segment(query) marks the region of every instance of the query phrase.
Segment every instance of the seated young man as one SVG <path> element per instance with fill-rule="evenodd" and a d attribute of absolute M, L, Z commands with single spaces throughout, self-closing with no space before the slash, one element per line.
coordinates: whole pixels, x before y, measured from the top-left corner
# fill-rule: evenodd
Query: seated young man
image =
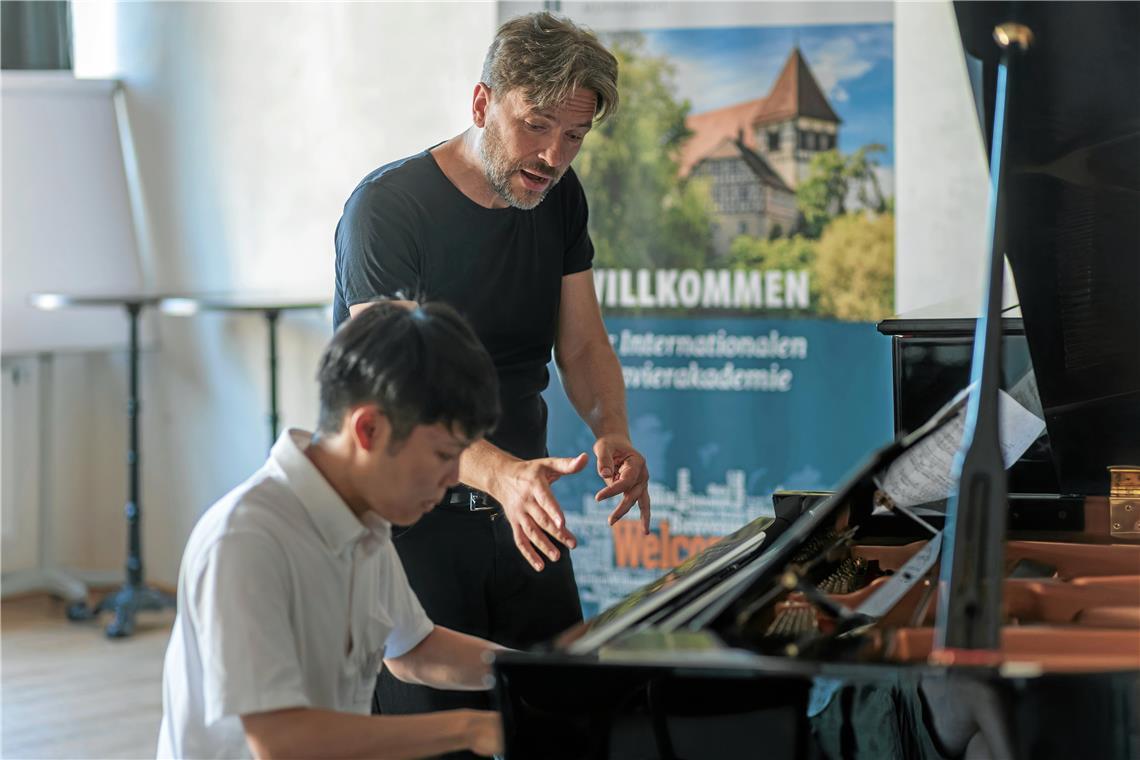
<path fill-rule="evenodd" d="M 262 468 L 210 508 L 200 519 L 189 540 L 180 570 L 177 616 L 165 660 L 162 721 L 158 749 L 159 757 L 359 757 L 412 758 L 465 749 L 487 756 L 501 749 L 501 724 L 495 712 L 468 710 L 401 716 L 370 716 L 370 704 L 381 661 L 399 680 L 444 689 L 486 689 L 490 681 L 486 655 L 497 645 L 432 624 L 409 586 L 390 537 L 391 525 L 410 526 L 442 499 L 445 489 L 457 483 L 460 453 L 495 425 L 499 412 L 497 381 L 491 360 L 467 324 L 452 309 L 437 303 L 413 308 L 382 302 L 342 325 L 323 354 L 319 367 L 320 416 L 317 434 L 294 429 L 282 434 Z M 446 557 L 440 557 L 440 573 L 448 572 Z"/>

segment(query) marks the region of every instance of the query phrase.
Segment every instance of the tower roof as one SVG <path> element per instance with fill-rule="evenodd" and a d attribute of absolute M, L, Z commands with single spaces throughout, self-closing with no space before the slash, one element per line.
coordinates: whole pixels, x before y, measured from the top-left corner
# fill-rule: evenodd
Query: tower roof
<path fill-rule="evenodd" d="M 685 177 L 698 162 L 719 146 L 726 138 L 740 140 L 744 146 L 753 150 L 757 149 L 754 132 L 756 127 L 768 123 L 783 121 L 802 115 L 839 124 L 841 120 L 831 107 L 799 48 L 794 47 L 767 96 L 692 115 L 686 119 L 686 126 L 693 133 L 682 147 L 679 163 L 680 174 Z"/>
<path fill-rule="evenodd" d="M 806 116 L 836 123 L 841 121 L 830 105 L 809 67 L 799 48 L 794 47 L 781 72 L 766 99 L 765 117 L 772 118 L 799 116 Z"/>

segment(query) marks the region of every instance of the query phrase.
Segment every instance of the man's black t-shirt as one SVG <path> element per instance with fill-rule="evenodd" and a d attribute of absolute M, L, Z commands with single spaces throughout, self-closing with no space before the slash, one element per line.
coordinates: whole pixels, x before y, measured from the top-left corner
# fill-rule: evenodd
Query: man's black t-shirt
<path fill-rule="evenodd" d="M 590 269 L 594 250 L 587 232 L 587 203 L 576 174 L 570 169 L 535 209 L 526 212 L 515 208 L 487 209 L 472 201 L 450 182 L 428 151 L 381 167 L 363 179 L 347 201 L 336 231 L 336 280 L 333 321 L 338 327 L 349 315 L 349 306 L 383 297 L 446 301 L 469 320 L 493 359 L 499 378 L 503 415 L 489 441 L 522 459 L 546 456 L 546 407 L 540 395 L 549 382 L 547 368 L 556 332 L 562 276 Z"/>

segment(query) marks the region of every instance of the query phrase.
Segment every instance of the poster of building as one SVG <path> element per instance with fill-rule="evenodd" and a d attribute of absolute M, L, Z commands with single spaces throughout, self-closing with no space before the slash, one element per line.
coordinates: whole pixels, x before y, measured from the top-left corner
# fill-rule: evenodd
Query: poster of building
<path fill-rule="evenodd" d="M 564 3 L 555 9 L 594 29 L 620 60 L 620 114 L 590 133 L 574 163 L 590 203 L 590 232 L 595 246 L 594 279 L 610 338 L 623 368 L 633 442 L 646 455 L 651 474 L 652 534 L 644 537 L 635 518 L 610 528 L 605 521 L 616 502 L 594 503 L 599 481 L 590 473 L 557 481 L 554 490 L 581 545 L 573 555 L 585 612 L 589 617 L 756 516 L 770 512 L 770 493 L 785 489 L 830 489 L 891 431 L 889 340 L 876 332 L 874 322 L 893 313 L 894 270 L 893 158 L 893 39 L 890 4 L 738 3 Z M 594 438 L 570 408 L 552 370 L 548 443 L 552 456 L 590 452 Z"/>

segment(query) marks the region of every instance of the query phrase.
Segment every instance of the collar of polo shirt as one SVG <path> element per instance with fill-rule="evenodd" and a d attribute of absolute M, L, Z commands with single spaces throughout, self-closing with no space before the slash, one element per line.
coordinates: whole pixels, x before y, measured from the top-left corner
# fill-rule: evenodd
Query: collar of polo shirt
<path fill-rule="evenodd" d="M 304 449 L 312 434 L 295 428 L 284 432 L 272 448 L 271 457 L 280 468 L 313 521 L 323 540 L 332 552 L 339 555 L 359 544 L 364 554 L 372 554 L 391 538 L 391 524 L 373 512 L 368 512 L 359 519 L 305 454 Z"/>

